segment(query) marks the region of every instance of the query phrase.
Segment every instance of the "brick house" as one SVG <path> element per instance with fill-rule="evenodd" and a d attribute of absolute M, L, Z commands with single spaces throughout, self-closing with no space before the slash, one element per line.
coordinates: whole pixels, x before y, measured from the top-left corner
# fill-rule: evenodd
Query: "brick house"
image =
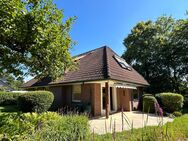
<path fill-rule="evenodd" d="M 69 71 L 64 75 L 63 79 L 52 82 L 49 78 L 45 78 L 41 80 L 32 79 L 24 84 L 23 87 L 28 90 L 39 89 L 47 89 L 53 92 L 55 99 L 54 103 L 58 108 L 66 106 L 71 106 L 76 103 L 87 103 L 91 105 L 91 111 L 93 116 L 97 116 L 106 115 L 108 117 L 109 114 L 115 112 L 122 109 L 126 111 L 131 111 L 137 104 L 134 100 L 135 95 L 137 96 L 142 93 L 142 88 L 149 85 L 147 81 L 135 70 L 131 66 L 127 64 L 125 60 L 120 57 L 113 51 L 108 47 L 105 46 L 79 55 L 74 58 L 78 63 L 78 68 L 74 71 Z"/>

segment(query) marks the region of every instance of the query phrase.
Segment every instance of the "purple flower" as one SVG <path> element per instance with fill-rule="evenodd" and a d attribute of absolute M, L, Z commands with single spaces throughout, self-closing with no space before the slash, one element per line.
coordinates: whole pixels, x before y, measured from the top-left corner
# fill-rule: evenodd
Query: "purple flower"
<path fill-rule="evenodd" d="M 158 102 L 156 102 L 154 103 L 156 114 L 158 114 L 159 116 L 163 116 L 163 110 L 160 106 Z"/>

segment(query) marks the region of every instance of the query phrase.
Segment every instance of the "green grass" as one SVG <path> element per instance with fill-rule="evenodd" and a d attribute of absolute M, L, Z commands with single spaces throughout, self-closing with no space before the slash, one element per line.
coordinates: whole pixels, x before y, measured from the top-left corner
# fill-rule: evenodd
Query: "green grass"
<path fill-rule="evenodd" d="M 0 112 L 18 112 L 19 111 L 17 105 L 8 105 L 4 106 L 0 106 Z"/>
<path fill-rule="evenodd" d="M 175 118 L 173 122 L 169 122 L 166 124 L 162 126 L 150 126 L 142 128 L 136 129 L 131 130 L 133 131 L 126 131 L 113 134 L 107 133 L 109 134 L 101 135 L 94 135 L 95 141 L 114 141 L 112 140 L 122 141 L 126 140 L 131 141 L 147 140 L 148 141 L 161 141 L 165 140 L 168 141 L 175 140 L 179 140 L 188 139 L 188 114 L 186 114 L 181 117 Z"/>

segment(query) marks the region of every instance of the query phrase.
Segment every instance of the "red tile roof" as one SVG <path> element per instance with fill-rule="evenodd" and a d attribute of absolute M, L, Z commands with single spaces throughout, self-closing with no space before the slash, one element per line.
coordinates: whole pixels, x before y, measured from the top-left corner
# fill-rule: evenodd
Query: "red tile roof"
<path fill-rule="evenodd" d="M 53 84 L 61 84 L 73 82 L 80 82 L 98 80 L 117 80 L 126 82 L 133 83 L 145 86 L 149 85 L 147 81 L 135 70 L 133 68 L 130 70 L 122 68 L 115 58 L 113 57 L 118 54 L 114 53 L 109 47 L 103 46 L 105 47 L 98 48 L 94 50 L 76 56 L 75 60 L 79 61 L 78 62 L 77 70 L 68 72 L 64 75 L 63 79 L 58 80 L 54 82 L 50 82 L 50 79 L 45 80 L 45 79 L 40 81 L 40 82 L 35 79 L 33 79 L 24 84 L 23 87 L 46 86 L 44 85 Z"/>

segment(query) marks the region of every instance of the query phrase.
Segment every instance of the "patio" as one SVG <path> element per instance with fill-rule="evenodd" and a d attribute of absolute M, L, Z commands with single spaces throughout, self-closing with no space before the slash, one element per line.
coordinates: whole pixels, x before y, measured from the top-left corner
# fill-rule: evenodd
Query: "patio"
<path fill-rule="evenodd" d="M 105 116 L 103 117 L 96 118 L 89 121 L 91 131 L 98 134 L 102 134 L 109 133 L 113 132 L 114 129 L 114 127 L 116 132 L 120 132 L 123 130 L 129 130 L 132 128 L 130 127 L 137 128 L 141 128 L 145 126 L 143 125 L 150 126 L 155 126 L 160 124 L 164 124 L 167 122 L 172 122 L 173 120 L 172 118 L 166 117 L 162 117 L 164 118 L 159 117 L 154 114 L 144 114 L 141 112 L 137 111 L 133 111 L 131 112 L 124 112 L 123 121 L 123 128 L 122 125 L 122 114 L 121 112 L 110 115 L 108 119 L 105 118 Z M 115 128 L 114 126 L 115 124 Z"/>

